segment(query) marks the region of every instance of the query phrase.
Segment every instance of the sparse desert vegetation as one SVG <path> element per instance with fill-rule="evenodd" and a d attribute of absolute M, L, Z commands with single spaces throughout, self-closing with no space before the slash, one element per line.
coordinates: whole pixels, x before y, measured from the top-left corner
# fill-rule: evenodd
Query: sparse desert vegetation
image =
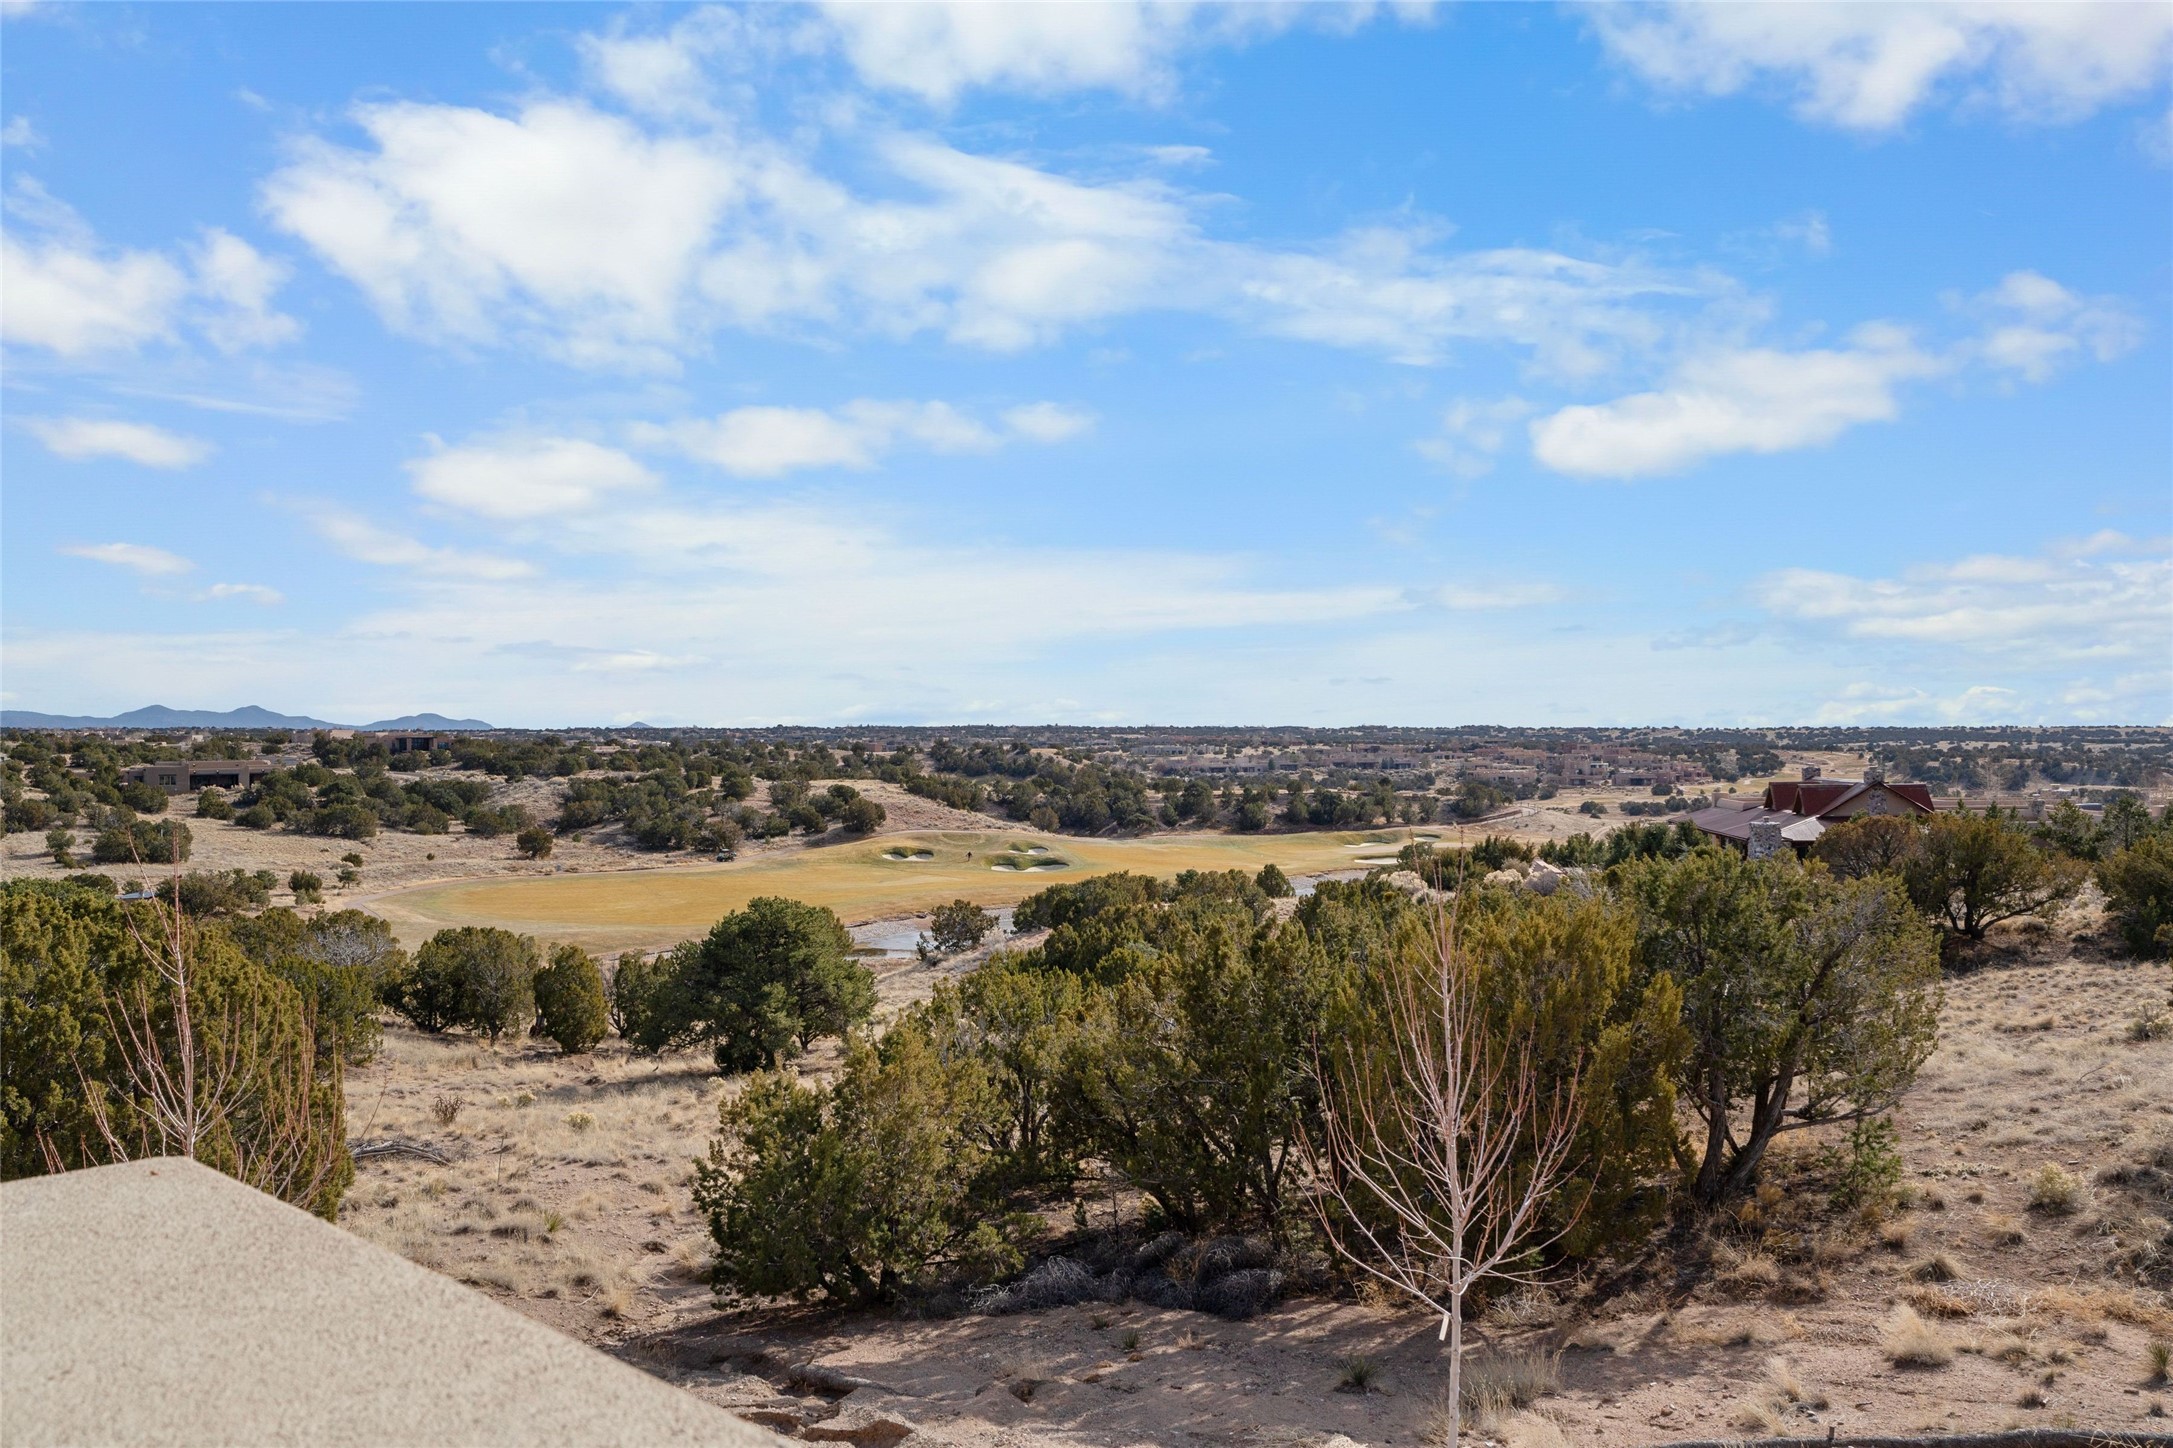
<path fill-rule="evenodd" d="M 1252 869 L 1042 878 L 1008 925 L 964 895 L 919 927 L 919 954 L 865 954 L 824 908 L 760 900 L 674 951 L 596 958 L 491 925 L 448 926 L 406 951 L 374 916 L 269 906 L 249 873 L 189 876 L 167 896 L 315 1015 L 318 1068 L 341 1081 L 355 1176 L 338 1209 L 348 1227 L 773 1428 L 844 1432 L 876 1419 L 964 1445 L 1061 1425 L 1076 1442 L 1284 1428 L 1369 1441 L 1631 1444 L 1722 1433 L 2141 1420 L 2160 1402 L 2173 1266 L 2173 1082 L 2164 1037 L 2131 1024 L 2167 1002 L 2165 967 L 2131 953 L 2135 899 L 2017 872 L 2024 910 L 1982 930 L 1894 870 L 1861 867 L 1893 842 L 1869 841 L 1837 871 L 1716 852 L 1671 825 L 1625 825 L 1601 843 L 1336 842 L 1341 881 Z M 1436 1313 L 1414 1315 L 1372 1284 L 1356 1224 L 1388 1197 L 1349 1196 L 1323 1221 L 1317 1113 L 1367 1099 L 1394 1032 L 1378 990 L 1441 952 L 1428 881 L 1455 886 L 1455 942 L 1486 1039 L 1538 1051 L 1539 1080 L 1576 1084 L 1568 1179 L 1509 1234 L 1532 1250 L 1530 1281 L 1471 1281 L 1461 1391 L 1450 1390 Z M 11 883 L 10 894 L 122 925 L 134 909 L 86 885 Z M 921 846 L 879 842 L 857 848 L 911 870 Z M 1074 855 L 999 834 L 1004 860 Z M 19 933 L 9 939 L 11 972 L 52 951 Z M 2032 851 L 2061 848 L 2051 832 L 2001 825 Z M 1306 1044 L 1326 1032 L 1349 1048 L 1341 1068 Z M 1399 1211 L 1447 1211 L 1424 1186 Z M 1747 1008 L 1763 992 L 1798 1014 Z"/>

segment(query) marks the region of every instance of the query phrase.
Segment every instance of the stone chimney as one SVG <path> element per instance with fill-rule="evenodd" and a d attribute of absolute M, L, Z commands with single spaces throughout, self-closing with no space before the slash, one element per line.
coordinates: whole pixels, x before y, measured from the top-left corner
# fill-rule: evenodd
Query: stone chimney
<path fill-rule="evenodd" d="M 1870 785 L 1883 785 L 1885 781 L 1885 772 L 1882 765 L 1866 765 L 1863 776 L 1863 782 Z"/>
<path fill-rule="evenodd" d="M 1753 860 L 1764 859 L 1778 854 L 1783 847 L 1782 822 L 1778 820 L 1756 820 L 1750 823 L 1747 847 L 1747 857 Z"/>
<path fill-rule="evenodd" d="M 1806 765 L 1801 766 L 1800 777 L 1802 783 L 1816 782 L 1820 777 L 1821 773 L 1820 765 Z"/>

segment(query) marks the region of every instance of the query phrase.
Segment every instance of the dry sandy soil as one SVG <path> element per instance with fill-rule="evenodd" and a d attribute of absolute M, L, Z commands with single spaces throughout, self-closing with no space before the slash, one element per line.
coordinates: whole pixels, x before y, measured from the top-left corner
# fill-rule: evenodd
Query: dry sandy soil
<path fill-rule="evenodd" d="M 1804 1208 L 1823 1194 L 1772 1189 L 1739 1219 L 1692 1225 L 1645 1267 L 1500 1304 L 1477 1329 L 1479 1358 L 1551 1361 L 1552 1389 L 1491 1427 L 1508 1444 L 1632 1445 L 1765 1432 L 1980 1430 L 2023 1425 L 2156 1426 L 2173 1393 L 2146 1380 L 2146 1346 L 2173 1336 L 2173 1298 L 2128 1276 L 2135 1258 L 2166 1234 L 2173 1155 L 2173 1041 L 2130 1042 L 2126 1024 L 2167 994 L 2169 971 L 2105 959 L 2094 938 L 2039 931 L 2007 935 L 1978 970 L 1950 981 L 1941 1043 L 1899 1116 L 1912 1205 L 1875 1222 Z M 592 1058 L 565 1060 L 543 1045 L 500 1048 L 392 1029 L 381 1061 L 350 1075 L 351 1129 L 359 1136 L 405 1136 L 446 1150 L 450 1166 L 394 1157 L 362 1163 L 345 1225 L 746 1416 L 811 1437 L 889 1444 L 908 1426 L 916 1443 L 1074 1445 L 1428 1443 L 1440 1433 L 1444 1371 L 1433 1320 L 1385 1302 L 1301 1297 L 1246 1323 L 1122 1303 L 989 1318 L 717 1308 L 700 1280 L 709 1247 L 686 1187 L 726 1086 L 696 1056 L 641 1062 L 611 1043 Z M 2032 1177 L 2050 1163 L 2081 1182 L 2070 1210 L 2032 1209 Z M 886 1007 L 925 995 L 937 972 L 904 963 L 882 968 Z M 1773 1175 L 1805 1181 L 1819 1144 L 1797 1139 Z M 1339 1391 L 1352 1358 L 1374 1364 L 1370 1391 Z"/>

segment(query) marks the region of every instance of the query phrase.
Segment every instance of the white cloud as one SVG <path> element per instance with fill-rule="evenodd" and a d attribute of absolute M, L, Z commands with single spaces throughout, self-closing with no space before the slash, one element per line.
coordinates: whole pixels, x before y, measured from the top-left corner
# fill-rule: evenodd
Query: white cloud
<path fill-rule="evenodd" d="M 1013 433 L 1029 441 L 1046 444 L 1062 442 L 1091 431 L 1098 419 L 1087 409 L 1050 402 L 1040 402 L 1011 408 L 1003 414 L 1003 421 Z"/>
<path fill-rule="evenodd" d="M 27 150 L 40 149 L 44 143 L 43 138 L 29 117 L 18 115 L 10 119 L 0 131 L 0 146 L 21 148 Z"/>
<path fill-rule="evenodd" d="M 612 494 L 643 491 L 656 485 L 654 475 L 627 454 L 581 439 L 548 437 L 499 439 L 443 449 L 405 464 L 418 495 L 474 514 L 501 519 L 523 519 L 589 508 Z"/>
<path fill-rule="evenodd" d="M 25 244 L 12 235 L 0 236 L 0 275 L 6 282 L 0 294 L 0 337 L 13 344 L 40 347 L 70 359 L 129 349 L 172 334 L 174 313 L 188 290 L 187 278 L 174 263 L 155 253 L 125 250 L 101 252 L 59 239 Z"/>
<path fill-rule="evenodd" d="M 274 346 L 294 339 L 301 331 L 298 321 L 271 308 L 272 295 L 289 279 L 290 267 L 264 256 L 246 242 L 219 228 L 208 228 L 193 255 L 196 291 L 203 303 L 196 323 L 211 343 L 225 353 Z"/>
<path fill-rule="evenodd" d="M 1566 591 L 1553 583 L 1537 581 L 1482 584 L 1446 585 L 1436 591 L 1436 599 L 1444 608 L 1461 612 L 1487 612 L 1532 608 L 1560 602 L 1568 597 Z"/>
<path fill-rule="evenodd" d="M 1594 405 L 1570 406 L 1531 423 L 1530 432 L 1535 457 L 1556 471 L 1582 477 L 1632 478 L 1679 471 L 1715 455 L 1738 452 L 1767 454 L 1827 443 L 1852 426 L 1895 418 L 1899 408 L 1895 390 L 1899 382 L 1938 374 L 1948 364 L 1920 349 L 1905 331 L 1887 325 L 1859 328 L 1850 347 L 1792 352 L 1750 347 L 1711 352 L 1685 361 L 1665 388 Z"/>
<path fill-rule="evenodd" d="M 813 468 L 869 469 L 897 448 L 910 445 L 945 454 L 986 453 L 1003 446 L 1008 437 L 947 403 L 860 399 L 832 409 L 750 405 L 707 419 L 690 419 L 667 425 L 643 425 L 635 430 L 636 439 L 648 445 L 668 446 L 737 476 L 767 478 Z M 1083 410 L 1047 402 L 1013 407 L 1003 415 L 1010 436 L 1038 443 L 1057 443 L 1089 430 L 1095 419 Z"/>
<path fill-rule="evenodd" d="M 1444 410 L 1440 433 L 1412 444 L 1417 452 L 1462 477 L 1479 477 L 1492 469 L 1495 459 L 1507 441 L 1512 427 L 1533 412 L 1532 405 L 1519 397 L 1490 400 L 1458 398 Z"/>
<path fill-rule="evenodd" d="M 2104 534 L 2033 557 L 1987 555 L 1911 568 L 1889 579 L 1802 568 L 1781 569 L 1762 578 L 1752 593 L 1769 613 L 1805 626 L 1831 630 L 1848 639 L 1965 650 L 1973 656 L 2018 655 L 2039 665 L 2081 659 L 2139 658 L 2173 678 L 2167 640 L 2173 639 L 2173 539 L 2138 540 Z"/>
<path fill-rule="evenodd" d="M 2111 299 L 2080 297 L 2046 276 L 2021 270 L 2007 276 L 1996 289 L 1975 299 L 1970 309 L 1991 319 L 1977 345 L 1981 358 L 1992 367 L 2011 371 L 2030 383 L 2047 381 L 2063 364 L 2086 353 L 2101 362 L 2115 359 L 2141 342 L 2142 326 L 2127 310 Z"/>
<path fill-rule="evenodd" d="M 284 596 L 277 590 L 265 585 L 246 583 L 231 583 L 223 582 L 211 585 L 200 597 L 206 601 L 237 599 L 253 602 L 262 606 L 276 606 L 284 602 Z"/>
<path fill-rule="evenodd" d="M 58 551 L 63 554 L 128 569 L 149 576 L 163 576 L 189 572 L 195 565 L 187 559 L 157 547 L 121 542 L 103 544 L 62 546 Z"/>
<path fill-rule="evenodd" d="M 312 141 L 264 184 L 264 204 L 275 223 L 315 248 L 326 262 L 361 287 L 388 322 L 401 329 L 461 341 L 490 341 L 506 327 L 542 336 L 560 355 L 577 362 L 658 362 L 680 342 L 678 310 L 699 254 L 725 208 L 748 183 L 746 168 L 721 145 L 646 135 L 631 123 L 576 104 L 552 101 L 530 105 L 512 119 L 464 107 L 399 103 L 360 107 L 354 117 L 375 147 L 367 153 Z"/>
<path fill-rule="evenodd" d="M 1667 89 L 1724 96 L 1767 84 L 1789 95 L 1803 118 L 1863 131 L 1890 131 L 1936 99 L 1995 107 L 2012 118 L 2038 122 L 2070 121 L 2161 86 L 2173 61 L 2173 9 L 2161 4 L 1825 3 L 1715 4 L 1677 2 L 1658 6 L 1591 4 L 1586 12 L 1609 52 L 1648 81 Z"/>
<path fill-rule="evenodd" d="M 17 224 L 0 240 L 0 336 L 14 345 L 40 347 L 73 362 L 134 351 L 153 341 L 174 341 L 185 322 L 224 352 L 277 344 L 298 334 L 298 323 L 271 308 L 271 297 L 287 276 L 287 269 L 225 231 L 212 227 L 177 260 L 161 252 L 103 246 L 81 217 L 29 178 L 18 177 L 6 203 Z"/>
<path fill-rule="evenodd" d="M 150 468 L 183 469 L 201 462 L 213 452 L 212 444 L 150 425 L 111 419 L 83 417 L 25 418 L 24 425 L 55 455 L 74 462 L 99 457 L 118 457 Z"/>
<path fill-rule="evenodd" d="M 524 561 L 445 547 L 427 545 L 411 537 L 386 530 L 349 511 L 325 505 L 301 505 L 300 510 L 319 534 L 347 557 L 378 566 L 409 570 L 424 577 L 502 582 L 526 577 L 535 571 Z"/>
<path fill-rule="evenodd" d="M 1163 94 L 1171 84 L 1170 64 L 1193 35 L 1192 6 L 1114 0 L 1103 4 L 1040 4 L 937 3 L 902 5 L 831 3 L 823 7 L 854 67 L 871 84 L 911 92 L 934 103 L 947 103 L 969 86 L 993 86 L 1043 93 L 1086 88 L 1105 88 L 1138 95 Z"/>
<path fill-rule="evenodd" d="M 941 335 L 964 346 L 1006 352 L 1048 343 L 1072 330 L 1147 310 L 1181 310 L 1228 317 L 1264 332 L 1431 363 L 1462 341 L 1529 347 L 1548 370 L 1581 376 L 1660 339 L 1670 324 L 1654 311 L 1733 297 L 1726 279 L 1521 248 L 1447 254 L 1436 226 L 1369 227 L 1305 249 L 1213 241 L 1198 223 L 1213 201 L 1157 179 L 1086 183 L 1016 160 L 970 154 L 924 137 L 846 127 L 834 138 L 859 187 L 823 174 L 800 149 L 764 139 L 752 119 L 691 134 L 652 130 L 572 101 L 535 102 L 510 118 L 462 107 L 401 103 L 360 109 L 367 149 L 308 142 L 263 188 L 270 216 L 364 290 L 391 326 L 451 342 L 535 344 L 578 364 L 660 366 L 702 348 L 717 330 Z"/>

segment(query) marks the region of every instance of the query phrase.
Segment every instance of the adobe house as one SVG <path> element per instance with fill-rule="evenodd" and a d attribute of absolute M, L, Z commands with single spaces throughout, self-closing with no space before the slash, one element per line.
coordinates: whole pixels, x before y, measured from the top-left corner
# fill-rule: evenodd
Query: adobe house
<path fill-rule="evenodd" d="M 1769 784 L 1758 804 L 1721 799 L 1710 808 L 1688 814 L 1687 819 L 1708 837 L 1757 859 L 1776 853 L 1785 846 L 1804 854 L 1829 826 L 1865 815 L 1929 816 L 1935 809 L 1929 785 L 1888 783 L 1880 767 L 1867 767 L 1864 780 L 1823 779 L 1818 766 L 1804 766 L 1799 781 Z"/>
<path fill-rule="evenodd" d="M 373 737 L 385 746 L 389 754 L 400 754 L 414 752 L 427 753 L 441 749 L 449 749 L 453 741 L 451 736 L 425 733 L 384 733 Z"/>
<path fill-rule="evenodd" d="M 273 761 L 261 759 L 239 760 L 208 760 L 165 761 L 129 767 L 123 777 L 130 782 L 150 783 L 172 794 L 190 793 L 209 787 L 231 790 L 248 788 L 278 767 Z"/>

